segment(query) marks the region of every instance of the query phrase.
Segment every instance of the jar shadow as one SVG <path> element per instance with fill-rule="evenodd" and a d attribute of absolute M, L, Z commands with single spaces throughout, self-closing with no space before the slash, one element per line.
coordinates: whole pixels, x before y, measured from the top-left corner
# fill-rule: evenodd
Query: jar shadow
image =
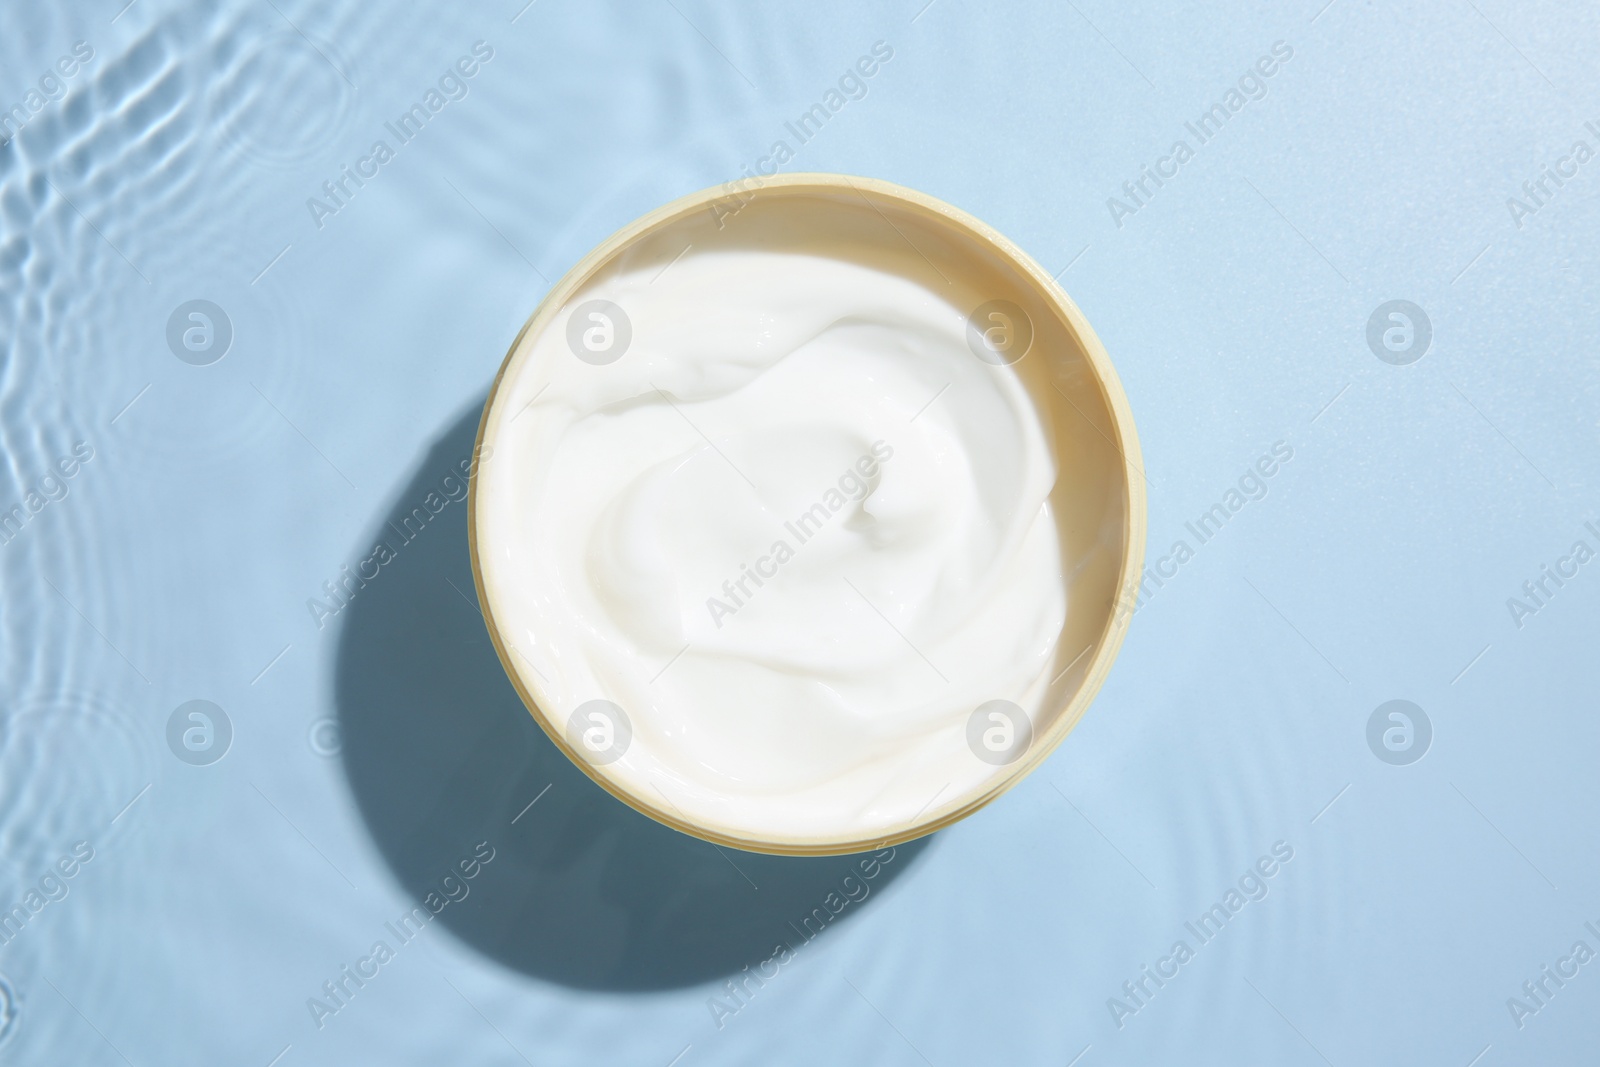
<path fill-rule="evenodd" d="M 780 942 L 795 947 L 858 913 L 912 866 L 928 837 L 876 854 L 814 858 L 778 857 L 715 846 L 657 823 L 609 795 L 573 765 L 535 723 L 503 671 L 478 608 L 469 558 L 463 461 L 470 460 L 482 404 L 471 407 L 435 443 L 357 556 L 365 582 L 327 624 L 341 627 L 334 679 L 343 764 L 357 804 L 376 845 L 402 886 L 460 939 L 499 963 L 540 979 L 588 990 L 639 991 L 675 988 L 716 979 L 771 958 Z"/>

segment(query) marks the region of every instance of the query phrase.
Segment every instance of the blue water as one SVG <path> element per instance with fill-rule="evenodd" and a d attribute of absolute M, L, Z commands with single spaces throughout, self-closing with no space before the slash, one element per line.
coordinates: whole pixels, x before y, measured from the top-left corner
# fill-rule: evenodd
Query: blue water
<path fill-rule="evenodd" d="M 1600 164 L 1571 150 L 1600 151 L 1595 12 L 1558 3 L 1179 5 L 1138 12 L 1110 2 L 715 5 L 703 0 L 436 4 L 84 2 L 9 5 L 0 20 L 0 102 L 16 135 L 0 152 L 0 431 L 4 437 L 0 554 L 0 909 L 0 1063 L 1057 1064 L 1585 1064 L 1600 1061 L 1600 965 L 1572 949 L 1600 950 L 1597 613 L 1600 545 L 1600 376 L 1595 375 Z M 1060 277 L 1112 352 L 1138 420 L 1150 484 L 1150 560 L 1168 558 L 1104 691 L 1076 732 L 1035 775 L 980 815 L 876 862 L 869 893 L 808 939 L 798 928 L 861 859 L 785 860 L 721 851 L 657 827 L 600 793 L 543 739 L 503 679 L 472 599 L 463 504 L 454 503 L 331 618 L 307 609 L 468 451 L 480 404 L 507 345 L 553 280 L 610 231 L 659 203 L 759 166 L 782 140 L 799 168 L 876 175 L 936 194 L 997 225 Z M 786 125 L 833 91 L 839 108 L 803 145 Z M 893 52 L 870 76 L 849 74 L 878 41 Z M 1404 722 L 1372 714 L 1395 698 L 1422 709 Z M 1189 525 L 1220 503 L 1226 520 L 1202 539 Z M 422 103 L 420 133 L 388 128 Z"/>

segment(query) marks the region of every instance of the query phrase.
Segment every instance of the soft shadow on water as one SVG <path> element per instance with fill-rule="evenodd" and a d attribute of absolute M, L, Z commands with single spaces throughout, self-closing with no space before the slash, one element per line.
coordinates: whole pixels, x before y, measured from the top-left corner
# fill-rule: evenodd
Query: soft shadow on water
<path fill-rule="evenodd" d="M 468 883 L 466 897 L 438 914 L 456 935 L 485 954 L 526 974 L 580 988 L 619 991 L 673 988 L 714 979 L 769 957 L 779 940 L 796 941 L 796 927 L 857 865 L 857 857 L 785 858 L 721 849 L 656 823 L 613 798 L 572 765 L 536 725 L 503 672 L 476 604 L 468 554 L 465 500 L 448 503 L 413 535 L 403 522 L 435 492 L 435 507 L 457 483 L 440 484 L 471 452 L 481 408 L 474 405 L 439 440 L 373 533 L 400 549 L 329 624 L 342 626 L 335 683 L 345 766 L 354 794 L 377 845 L 406 890 L 421 901 L 482 841 L 494 849 L 494 859 Z M 873 895 L 844 909 L 841 919 L 871 905 L 877 891 L 901 875 L 927 839 L 897 847 L 895 860 L 870 883 Z"/>

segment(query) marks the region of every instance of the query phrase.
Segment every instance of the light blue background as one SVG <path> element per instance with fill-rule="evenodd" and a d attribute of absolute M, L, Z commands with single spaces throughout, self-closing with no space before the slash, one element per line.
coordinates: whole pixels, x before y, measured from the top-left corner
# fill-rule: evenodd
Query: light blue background
<path fill-rule="evenodd" d="M 1591 963 L 1519 1030 L 1505 1003 L 1600 921 L 1595 642 L 1600 563 L 1590 563 L 1519 629 L 1505 603 L 1600 521 L 1596 355 L 1600 161 L 1517 227 L 1505 202 L 1600 120 L 1600 15 L 1580 5 L 1479 0 L 1196 5 L 936 3 L 719 5 L 704 0 L 435 4 L 11 2 L 0 27 L 0 106 L 10 107 L 78 39 L 96 55 L 0 154 L 0 301 L 7 509 L 79 440 L 95 455 L 1 552 L 0 907 L 20 899 L 80 839 L 96 856 L 1 952 L 0 1061 L 33 1064 L 283 1063 L 794 1064 L 1580 1064 L 1600 1061 L 1600 963 Z M 1137 418 L 1149 479 L 1153 560 L 1278 440 L 1294 459 L 1140 610 L 1110 681 L 1082 724 L 1038 772 L 990 808 L 896 858 L 897 872 L 718 1030 L 707 1008 L 719 982 L 561 981 L 562 959 L 521 967 L 436 923 L 319 1030 L 304 1003 L 419 896 L 396 829 L 345 758 L 315 751 L 320 720 L 344 722 L 351 616 L 318 631 L 305 605 L 436 468 L 547 285 L 613 229 L 670 198 L 735 177 L 879 40 L 895 55 L 786 168 L 870 174 L 933 193 L 994 224 L 1060 276 L 1111 352 Z M 393 795 L 447 813 L 459 794 L 503 795 L 481 824 L 504 856 L 478 875 L 503 924 L 557 928 L 573 954 L 634 935 L 511 884 L 572 775 L 513 826 L 507 821 L 547 782 L 472 735 L 449 779 L 401 782 Z M 454 101 L 319 230 L 305 203 L 479 39 L 495 54 Z M 1106 1005 L 1279 840 L 1294 859 L 1121 1030 Z M 1105 204 L 1279 40 L 1294 56 L 1144 208 L 1117 227 Z M 1364 739 L 1368 715 L 1391 697 L 1416 701 L 1434 724 L 1432 750 L 1410 767 L 1380 763 Z M 223 306 L 236 334 L 222 361 L 195 368 L 167 350 L 168 314 L 195 297 Z M 167 750 L 167 716 L 194 697 L 223 706 L 235 735 L 221 762 L 192 768 Z M 1425 308 L 1434 340 L 1420 363 L 1391 367 L 1366 347 L 1367 316 L 1390 298 Z M 380 615 L 417 613 L 440 649 L 484 640 L 470 603 L 406 599 L 398 577 Z M 559 844 L 607 892 L 649 898 L 654 884 L 607 885 L 622 852 L 575 835 Z M 686 838 L 710 865 L 706 893 L 746 892 L 735 863 Z M 441 725 L 472 715 L 471 689 L 427 703 Z M 478 835 L 430 842 L 442 870 Z"/>

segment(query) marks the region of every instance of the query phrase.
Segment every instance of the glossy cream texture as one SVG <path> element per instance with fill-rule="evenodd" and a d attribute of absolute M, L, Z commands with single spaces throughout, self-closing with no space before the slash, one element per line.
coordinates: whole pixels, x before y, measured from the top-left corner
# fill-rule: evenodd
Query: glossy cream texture
<path fill-rule="evenodd" d="M 583 287 L 507 372 L 476 494 L 479 550 L 492 610 L 525 685 L 558 725 L 587 700 L 607 699 L 623 709 L 632 729 L 625 753 L 600 770 L 619 786 L 686 821 L 764 840 L 888 833 L 1008 769 L 977 760 L 967 745 L 967 720 L 980 703 L 1004 698 L 1026 709 L 1037 730 L 1066 609 L 1061 546 L 1049 497 L 1055 479 L 1052 440 L 1016 368 L 982 362 L 967 345 L 965 314 L 984 294 L 945 280 L 903 249 L 859 247 L 831 254 L 711 245 L 669 263 L 661 256 L 609 268 Z M 599 366 L 574 356 L 567 325 L 574 308 L 605 299 L 625 313 L 632 336 L 616 361 Z"/>

